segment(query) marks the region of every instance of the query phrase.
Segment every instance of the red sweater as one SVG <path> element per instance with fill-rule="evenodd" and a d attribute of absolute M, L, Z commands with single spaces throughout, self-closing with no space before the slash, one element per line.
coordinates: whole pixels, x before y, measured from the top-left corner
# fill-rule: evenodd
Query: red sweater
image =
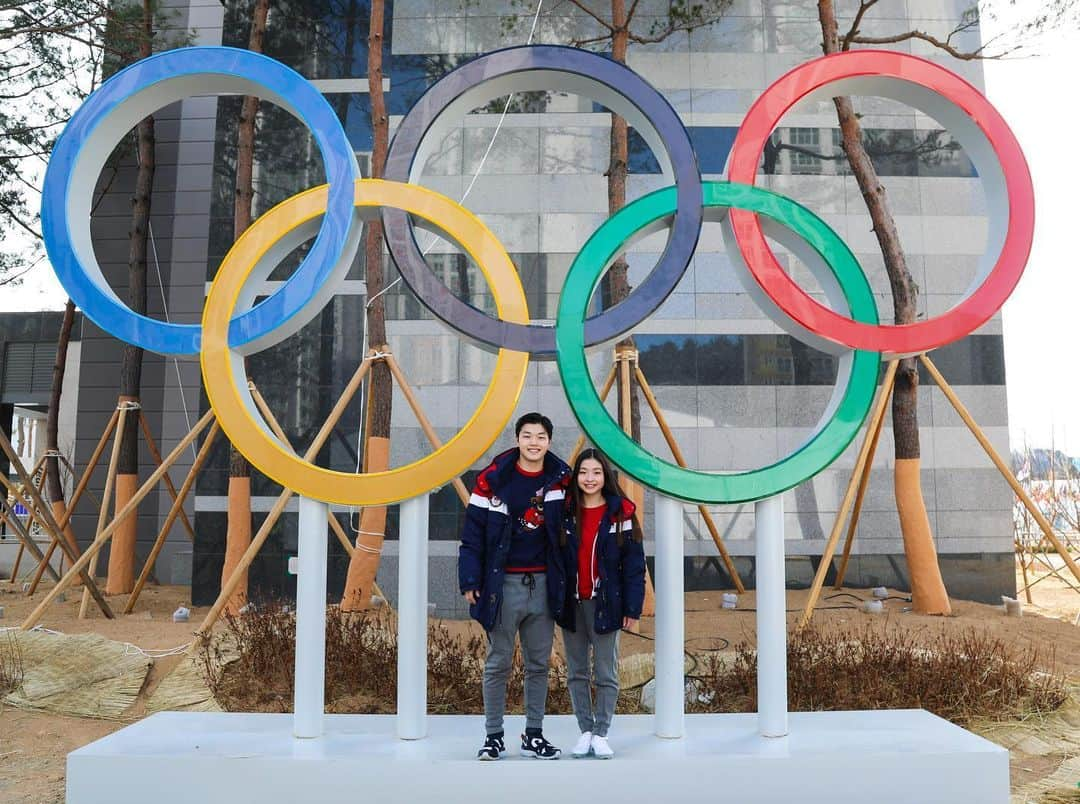
<path fill-rule="evenodd" d="M 607 505 L 603 503 L 598 506 L 590 508 L 584 508 L 581 513 L 581 535 L 578 553 L 578 580 L 577 591 L 579 599 L 592 599 L 598 579 L 598 564 L 596 552 L 596 543 L 600 524 Z"/>

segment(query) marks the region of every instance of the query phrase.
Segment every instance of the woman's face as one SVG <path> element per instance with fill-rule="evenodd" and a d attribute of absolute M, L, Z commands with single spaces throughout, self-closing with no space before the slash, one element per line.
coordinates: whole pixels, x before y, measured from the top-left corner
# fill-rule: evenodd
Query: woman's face
<path fill-rule="evenodd" d="M 588 458 L 582 461 L 578 471 L 577 480 L 579 488 L 584 494 L 589 495 L 600 492 L 604 484 L 604 472 L 602 466 L 599 461 L 593 458 Z"/>

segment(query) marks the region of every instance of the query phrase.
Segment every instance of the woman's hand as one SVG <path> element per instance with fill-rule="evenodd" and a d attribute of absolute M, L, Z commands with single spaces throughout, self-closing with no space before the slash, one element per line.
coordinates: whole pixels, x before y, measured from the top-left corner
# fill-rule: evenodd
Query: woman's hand
<path fill-rule="evenodd" d="M 636 633 L 639 628 L 639 620 L 631 617 L 624 617 L 622 627 L 625 630 L 631 631 Z"/>
<path fill-rule="evenodd" d="M 464 593 L 464 597 L 466 601 L 470 604 L 477 604 L 479 597 L 479 590 L 469 590 Z"/>

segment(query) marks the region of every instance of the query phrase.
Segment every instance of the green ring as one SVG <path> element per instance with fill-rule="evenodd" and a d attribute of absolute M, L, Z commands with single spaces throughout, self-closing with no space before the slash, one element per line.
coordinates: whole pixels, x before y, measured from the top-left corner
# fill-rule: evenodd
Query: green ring
<path fill-rule="evenodd" d="M 673 185 L 642 197 L 613 215 L 592 235 L 573 262 L 562 289 L 556 320 L 557 366 L 566 397 L 584 433 L 616 465 L 642 483 L 673 498 L 698 503 L 722 504 L 741 503 L 769 497 L 795 486 L 826 468 L 841 454 L 855 436 L 871 407 L 880 368 L 880 353 L 861 350 L 853 351 L 847 384 L 835 391 L 831 418 L 824 418 L 815 432 L 802 447 L 772 465 L 744 472 L 720 474 L 687 469 L 660 459 L 632 440 L 609 415 L 596 391 L 588 368 L 584 339 L 584 322 L 591 297 L 607 265 L 638 234 L 674 215 L 676 198 Z M 788 198 L 754 186 L 707 181 L 703 186 L 703 204 L 707 211 L 734 207 L 763 214 L 799 235 L 822 257 L 835 278 L 855 321 L 876 324 L 878 320 L 876 305 L 867 279 L 854 255 L 835 232 L 813 213 Z"/>

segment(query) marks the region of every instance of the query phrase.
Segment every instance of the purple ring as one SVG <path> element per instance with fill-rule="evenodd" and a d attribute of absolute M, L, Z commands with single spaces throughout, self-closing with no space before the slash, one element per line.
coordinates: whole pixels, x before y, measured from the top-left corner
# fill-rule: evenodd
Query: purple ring
<path fill-rule="evenodd" d="M 689 265 L 697 243 L 703 218 L 701 176 L 689 136 L 675 110 L 655 88 L 626 66 L 599 54 L 565 46 L 531 45 L 494 51 L 462 65 L 431 86 L 402 120 L 389 149 L 384 178 L 405 183 L 417 177 L 426 160 L 425 141 L 438 143 L 435 135 L 448 127 L 452 116 L 443 113 L 456 110 L 466 113 L 489 100 L 516 92 L 559 89 L 590 97 L 626 118 L 651 147 L 663 170 L 666 165 L 675 179 L 677 198 L 676 210 L 665 248 L 653 270 L 624 301 L 585 321 L 585 344 L 592 347 L 623 335 L 656 311 L 676 286 Z M 404 281 L 428 310 L 464 336 L 484 346 L 526 352 L 544 360 L 555 358 L 555 328 L 549 325 L 524 325 L 496 319 L 458 299 L 430 270 L 415 239 L 413 223 L 404 211 L 384 208 L 382 215 L 389 252 Z"/>

